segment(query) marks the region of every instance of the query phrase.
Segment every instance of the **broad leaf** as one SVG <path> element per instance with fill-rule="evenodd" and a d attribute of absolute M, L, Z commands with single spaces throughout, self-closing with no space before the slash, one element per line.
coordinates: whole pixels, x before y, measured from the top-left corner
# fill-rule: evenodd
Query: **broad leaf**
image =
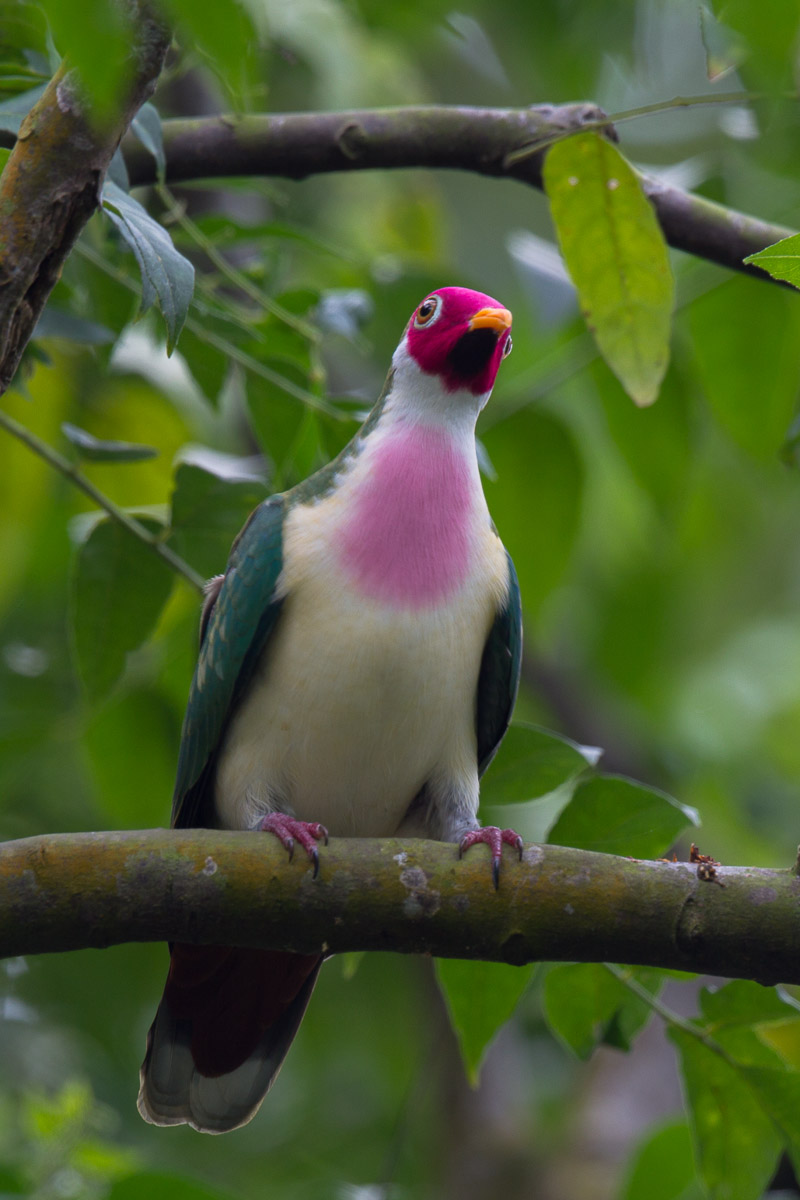
<path fill-rule="evenodd" d="M 654 403 L 667 366 L 674 288 L 665 240 L 635 172 L 612 143 L 597 133 L 587 132 L 561 140 L 549 149 L 544 166 L 544 181 L 561 249 L 578 294 L 584 315 L 604 357 L 632 399 L 641 406 Z"/>
<path fill-rule="evenodd" d="M 153 687 L 134 686 L 115 695 L 94 714 L 86 729 L 85 742 L 88 760 L 98 796 L 112 828 L 135 828 L 162 824 L 174 783 L 176 759 L 180 738 L 180 715 L 159 690 Z M 136 738 L 130 735 L 136 729 Z"/>
<path fill-rule="evenodd" d="M 696 301 L 690 309 L 689 326 L 693 336 L 694 353 L 705 396 L 720 424 L 734 441 L 749 454 L 760 460 L 773 459 L 779 451 L 796 410 L 798 388 L 800 384 L 800 361 L 795 348 L 800 338 L 800 303 L 789 289 L 772 288 L 757 280 L 743 277 L 729 280 Z M 770 348 L 768 352 L 754 351 L 754 347 Z M 774 330 L 781 329 L 781 338 L 774 338 Z"/>
<path fill-rule="evenodd" d="M 481 435 L 498 476 L 498 482 L 485 481 L 484 488 L 491 513 L 517 568 L 526 613 L 533 613 L 560 581 L 569 563 L 580 524 L 585 480 L 585 467 L 574 436 L 564 423 L 547 413 L 528 407 L 488 429 Z"/>
<path fill-rule="evenodd" d="M 133 11 L 125 6 L 110 4 L 105 0 L 83 0 L 79 13 L 72 0 L 45 0 L 43 6 L 47 14 L 55 43 L 61 56 L 69 59 L 70 65 L 76 69 L 83 88 L 91 101 L 94 116 L 102 119 L 114 113 L 130 85 L 134 62 L 131 50 Z"/>
<path fill-rule="evenodd" d="M 457 1035 L 467 1075 L 473 1086 L 477 1084 L 482 1060 L 490 1043 L 502 1026 L 511 1016 L 537 968 L 537 963 L 516 967 L 505 964 L 455 959 L 437 959 L 435 963 L 437 978 L 446 1002 L 452 1025 Z"/>
<path fill-rule="evenodd" d="M 131 129 L 143 146 L 148 150 L 155 160 L 157 175 L 160 181 L 164 179 L 166 168 L 166 161 L 164 149 L 160 115 L 154 105 L 148 102 L 141 107 L 131 122 Z"/>
<path fill-rule="evenodd" d="M 512 725 L 508 730 L 490 770 L 481 784 L 481 805 L 507 805 L 521 803 L 547 794 L 595 766 L 601 752 L 589 747 L 582 747 L 565 737 L 533 726 L 520 723 Z"/>
<path fill-rule="evenodd" d="M 650 1007 L 635 995 L 602 964 L 579 964 L 556 964 L 548 970 L 544 990 L 547 1020 L 556 1035 L 581 1058 L 588 1058 L 599 1042 L 627 1051 L 635 1034 L 643 1027 L 653 1013 Z M 663 981 L 661 972 L 643 968 L 631 969 L 631 974 L 650 991 L 657 995 Z"/>
<path fill-rule="evenodd" d="M 154 627 L 171 591 L 174 577 L 170 568 L 155 555 L 150 548 L 115 521 L 101 520 L 78 551 L 73 591 L 73 634 L 78 667 L 90 699 L 97 700 L 105 696 L 124 670 L 127 654 L 142 644 Z M 152 520 L 141 520 L 142 524 L 153 533 L 161 528 Z"/>
<path fill-rule="evenodd" d="M 707 1194 L 696 1175 L 691 1133 L 686 1123 L 676 1122 L 660 1128 L 646 1138 L 636 1150 L 620 1200 L 706 1200 Z"/>
<path fill-rule="evenodd" d="M 121 441 L 99 439 L 88 432 L 70 423 L 64 422 L 61 427 L 63 434 L 78 451 L 82 458 L 92 461 L 127 463 L 145 460 L 158 456 L 158 452 L 156 448 L 140 444 Z"/>
<path fill-rule="evenodd" d="M 797 43 L 800 10 L 794 0 L 759 0 L 758 4 L 750 0 L 712 0 L 713 7 L 720 22 L 738 35 L 739 69 L 752 86 L 776 94 L 784 89 L 793 87 L 795 83 L 792 49 Z"/>
<path fill-rule="evenodd" d="M 79 344 L 96 346 L 112 344 L 115 340 L 115 333 L 105 325 L 77 316 L 70 312 L 48 304 L 37 323 L 34 332 L 34 338 L 59 338 Z"/>
<path fill-rule="evenodd" d="M 250 513 L 266 497 L 266 490 L 259 480 L 226 478 L 194 463 L 182 462 L 177 466 L 173 490 L 170 540 L 176 551 L 201 573 L 209 576 L 224 571 L 233 540 Z"/>
<path fill-rule="evenodd" d="M 104 186 L 102 198 L 103 208 L 133 250 L 140 268 L 142 280 L 142 312 L 146 311 L 157 300 L 167 327 L 167 352 L 172 353 L 187 314 L 194 287 L 194 269 L 191 263 L 177 251 L 167 231 L 135 200 L 114 183 L 107 180 Z"/>
<path fill-rule="evenodd" d="M 682 805 L 664 793 L 618 776 L 601 776 L 578 785 L 571 799 L 552 828 L 548 839 L 551 843 L 640 858 L 654 858 L 664 855 L 676 838 L 686 826 L 700 823 L 696 812 L 688 806 Z"/>
<path fill-rule="evenodd" d="M 759 1200 L 774 1171 L 783 1140 L 739 1068 L 684 1031 L 673 1027 L 668 1033 L 679 1051 L 699 1172 L 712 1197 L 727 1200 Z"/>
<path fill-rule="evenodd" d="M 773 278 L 791 283 L 794 286 L 800 288 L 800 234 L 793 234 L 747 257 L 743 261 L 761 268 L 769 273 Z"/>
<path fill-rule="evenodd" d="M 250 13 L 257 11 L 257 6 L 239 3 L 235 0 L 217 0 L 212 4 L 199 5 L 195 0 L 166 0 L 165 6 L 179 27 L 178 37 L 188 47 L 200 51 L 209 66 L 217 73 L 220 83 L 232 93 L 234 104 L 240 105 L 248 84 L 247 67 L 253 65 L 253 57 L 258 45 L 258 35 Z"/>

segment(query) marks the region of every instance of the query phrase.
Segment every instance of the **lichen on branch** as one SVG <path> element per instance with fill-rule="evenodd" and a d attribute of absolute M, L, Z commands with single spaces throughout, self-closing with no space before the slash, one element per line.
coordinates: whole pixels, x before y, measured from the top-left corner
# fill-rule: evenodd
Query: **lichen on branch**
<path fill-rule="evenodd" d="M 194 830 L 43 835 L 0 845 L 0 956 L 100 947 L 127 941 L 174 941 L 268 947 L 307 953 L 379 949 L 520 964 L 532 961 L 613 961 L 753 979 L 763 983 L 800 983 L 800 927 L 796 919 L 800 880 L 795 871 L 719 866 L 710 877 L 692 863 L 642 861 L 555 846 L 528 845 L 521 863 L 510 852 L 503 861 L 499 891 L 493 889 L 488 857 L 476 846 L 460 861 L 455 845 L 413 839 L 332 839 L 320 857 L 319 877 L 299 852 L 291 862 L 275 839 L 250 833 Z"/>

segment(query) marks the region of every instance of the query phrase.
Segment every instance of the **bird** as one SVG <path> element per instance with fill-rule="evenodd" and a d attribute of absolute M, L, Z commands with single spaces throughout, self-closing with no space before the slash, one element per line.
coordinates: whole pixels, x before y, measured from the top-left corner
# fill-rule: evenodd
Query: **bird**
<path fill-rule="evenodd" d="M 409 318 L 379 398 L 356 434 L 338 456 L 304 481 L 258 505 L 233 543 L 226 570 L 207 584 L 200 625 L 200 647 L 182 731 L 171 825 L 270 832 L 291 852 L 299 843 L 316 877 L 320 846 L 331 836 L 430 838 L 457 843 L 459 855 L 479 841 L 490 846 L 494 886 L 498 886 L 503 843 L 523 852 L 517 833 L 478 823 L 479 782 L 508 728 L 518 688 L 522 645 L 520 592 L 514 566 L 491 520 L 481 483 L 475 435 L 476 420 L 491 393 L 501 363 L 511 350 L 511 312 L 484 293 L 452 285 L 428 293 Z M 172 943 L 166 988 L 149 1032 L 140 1077 L 139 1112 L 155 1125 L 187 1124 L 201 1132 L 224 1133 L 251 1120 L 272 1085 L 301 1021 L 322 964 L 322 955 Z"/>

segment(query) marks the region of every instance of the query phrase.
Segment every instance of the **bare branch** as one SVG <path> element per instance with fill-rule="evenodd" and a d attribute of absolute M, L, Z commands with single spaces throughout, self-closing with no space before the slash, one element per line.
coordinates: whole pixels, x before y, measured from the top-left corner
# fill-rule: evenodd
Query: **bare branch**
<path fill-rule="evenodd" d="M 143 7 L 139 14 L 132 51 L 133 81 L 115 116 L 101 125 L 92 121 L 74 73 L 63 63 L 40 100 L 22 122 L 13 152 L 0 178 L 0 393 L 10 384 L 24 349 L 75 240 L 98 205 L 101 184 L 114 153 L 133 116 L 154 89 L 169 43 L 169 34 L 161 21 Z"/>
<path fill-rule="evenodd" d="M 776 982 L 800 983 L 800 926 L 796 919 L 800 880 L 794 871 L 735 867 L 697 874 L 704 864 L 641 861 L 553 846 L 528 846 L 522 864 L 509 852 L 504 860 L 499 891 L 493 891 L 488 857 L 476 847 L 460 862 L 454 845 L 417 840 L 333 839 L 322 854 L 318 879 L 299 852 L 291 863 L 275 839 L 241 832 L 148 830 L 139 832 L 46 835 L 0 845 L 0 956 L 107 946 L 118 942 L 163 940 L 270 947 L 298 951 L 390 950 L 521 964 L 533 960 L 616 961 Z"/>
<path fill-rule="evenodd" d="M 295 179 L 333 171 L 406 168 L 460 169 L 494 177 L 512 178 L 540 189 L 543 157 L 554 138 L 586 128 L 605 128 L 610 136 L 616 136 L 596 104 L 543 105 L 520 109 L 491 109 L 449 106 L 400 108 L 327 113 L 299 113 L 171 120 L 163 122 L 168 182 L 231 176 L 278 176 Z M 795 231 L 751 217 L 647 176 L 641 178 L 670 246 L 769 281 L 770 277 L 758 268 L 743 264 L 742 259 Z M 146 150 L 129 136 L 122 145 L 133 184 L 155 182 L 155 164 Z"/>

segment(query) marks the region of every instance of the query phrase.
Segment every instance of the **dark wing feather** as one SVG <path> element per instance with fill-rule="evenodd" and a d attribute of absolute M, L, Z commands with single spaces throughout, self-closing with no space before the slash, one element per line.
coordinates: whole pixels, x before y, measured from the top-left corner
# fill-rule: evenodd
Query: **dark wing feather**
<path fill-rule="evenodd" d="M 520 593 L 516 572 L 511 558 L 507 554 L 508 572 L 508 592 L 505 604 L 498 612 L 484 647 L 478 681 L 476 716 L 479 776 L 483 774 L 494 756 L 508 727 L 517 693 L 520 673 L 522 649 L 522 623 Z"/>
<path fill-rule="evenodd" d="M 285 506 L 284 496 L 274 496 L 256 509 L 233 544 L 226 572 L 211 607 L 204 609 L 201 646 L 184 720 L 172 812 L 172 827 L 213 826 L 212 784 L 215 755 L 228 722 L 244 691 L 280 611 L 282 601 L 274 596 L 282 565 L 282 535 Z"/>

